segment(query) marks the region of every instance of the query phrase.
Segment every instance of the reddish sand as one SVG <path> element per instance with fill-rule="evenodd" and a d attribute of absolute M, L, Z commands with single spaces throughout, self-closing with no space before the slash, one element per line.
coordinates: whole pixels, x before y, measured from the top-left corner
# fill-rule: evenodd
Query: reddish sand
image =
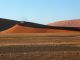
<path fill-rule="evenodd" d="M 47 24 L 50 26 L 54 26 L 67 27 L 74 27 L 80 29 L 80 19 L 75 19 L 77 20 L 70 20 L 60 21 Z M 50 29 L 46 31 L 51 33 L 54 32 L 59 32 L 57 33 L 62 32 L 60 33 L 65 32 L 78 32 L 76 31 L 63 30 L 54 29 Z"/>
<path fill-rule="evenodd" d="M 55 29 L 51 29 L 47 28 L 48 29 L 37 28 L 27 27 L 16 24 L 15 26 L 11 28 L 1 32 L 2 34 L 15 33 L 62 33 L 69 32 L 73 32 L 75 31 L 62 30 Z"/>
<path fill-rule="evenodd" d="M 77 20 L 68 20 L 56 22 L 50 23 L 47 25 L 52 26 L 60 26 L 64 27 L 62 26 L 67 27 L 80 27 L 80 19 L 75 19 Z"/>
<path fill-rule="evenodd" d="M 16 24 L 16 25 L 11 28 L 1 32 L 2 33 L 44 33 L 45 31 L 45 29 L 37 28 L 27 27 Z"/>
<path fill-rule="evenodd" d="M 77 32 L 77 31 L 63 30 L 57 29 L 43 28 L 37 28 L 33 27 L 25 26 L 22 24 L 23 25 L 19 24 L 16 24 L 16 25 L 8 29 L 1 32 L 2 34 L 15 33 L 70 33 Z M 70 20 L 66 21 L 62 21 L 48 24 L 50 26 L 58 26 L 67 27 L 65 26 L 70 27 L 80 27 L 80 20 Z"/>

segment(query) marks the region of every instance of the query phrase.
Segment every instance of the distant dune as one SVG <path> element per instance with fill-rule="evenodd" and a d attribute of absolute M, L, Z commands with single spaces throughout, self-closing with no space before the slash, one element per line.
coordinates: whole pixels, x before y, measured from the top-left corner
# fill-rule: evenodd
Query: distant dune
<path fill-rule="evenodd" d="M 73 20 L 66 20 L 62 21 L 54 22 L 47 24 L 50 26 L 59 26 L 63 27 L 61 26 L 66 27 L 80 27 L 80 19 L 77 19 Z"/>
<path fill-rule="evenodd" d="M 77 29 L 80 29 L 80 19 L 75 19 L 77 20 L 66 20 L 62 21 L 54 22 L 48 24 L 49 26 L 53 26 L 64 27 L 73 27 Z M 46 31 L 49 32 L 76 32 L 76 31 L 64 30 L 53 29 L 49 29 L 49 30 Z"/>

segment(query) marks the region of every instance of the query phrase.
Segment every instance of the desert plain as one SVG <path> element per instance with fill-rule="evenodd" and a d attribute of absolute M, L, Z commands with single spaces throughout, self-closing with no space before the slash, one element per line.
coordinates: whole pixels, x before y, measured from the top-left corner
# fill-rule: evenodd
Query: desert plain
<path fill-rule="evenodd" d="M 73 32 L 75 33 L 28 33 L 24 34 L 26 33 L 21 33 L 19 34 L 20 33 L 10 34 L 0 34 L 0 60 L 80 60 L 80 32 L 75 32 L 77 33 Z"/>

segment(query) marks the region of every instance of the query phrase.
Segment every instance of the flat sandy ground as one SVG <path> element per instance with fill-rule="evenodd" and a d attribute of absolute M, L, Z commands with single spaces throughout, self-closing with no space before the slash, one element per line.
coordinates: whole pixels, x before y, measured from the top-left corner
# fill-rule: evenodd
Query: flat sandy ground
<path fill-rule="evenodd" d="M 1 34 L 0 37 L 0 60 L 80 60 L 80 33 L 30 33 L 26 34 Z"/>

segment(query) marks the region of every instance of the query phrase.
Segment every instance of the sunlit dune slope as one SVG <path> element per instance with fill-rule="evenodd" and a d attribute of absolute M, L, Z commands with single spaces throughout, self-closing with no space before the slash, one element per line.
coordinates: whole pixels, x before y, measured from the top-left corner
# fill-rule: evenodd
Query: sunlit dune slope
<path fill-rule="evenodd" d="M 1 32 L 2 33 L 6 34 L 9 33 L 62 33 L 73 32 L 77 32 L 75 31 L 63 30 L 55 29 L 51 29 L 47 28 L 43 29 L 45 28 L 38 28 L 28 27 L 17 24 L 11 28 Z"/>
<path fill-rule="evenodd" d="M 23 26 L 21 25 L 17 24 L 11 28 L 1 32 L 2 33 L 44 33 L 45 31 L 45 29 L 38 28 L 28 27 Z"/>
<path fill-rule="evenodd" d="M 74 27 L 75 29 L 79 29 L 80 30 L 80 19 L 75 19 L 75 20 L 65 20 L 65 21 L 58 21 L 58 22 L 53 22 L 48 24 L 49 26 L 58 26 L 58 27 Z M 52 32 L 61 32 L 62 33 L 62 32 L 77 32 L 77 31 L 70 31 L 70 30 L 58 30 L 58 29 L 48 29 L 47 32 L 51 32 L 52 33 Z M 79 32 L 79 31 L 78 31 Z"/>
<path fill-rule="evenodd" d="M 80 29 L 80 19 L 76 19 L 74 20 L 66 20 L 62 21 L 54 22 L 47 24 L 50 26 L 57 26 L 70 27 L 79 27 Z"/>

